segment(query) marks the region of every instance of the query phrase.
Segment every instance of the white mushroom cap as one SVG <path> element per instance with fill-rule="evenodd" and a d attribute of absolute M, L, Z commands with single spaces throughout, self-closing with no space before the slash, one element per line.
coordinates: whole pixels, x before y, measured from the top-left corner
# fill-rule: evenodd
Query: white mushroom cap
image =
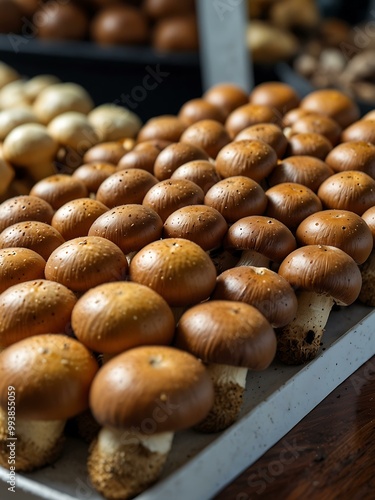
<path fill-rule="evenodd" d="M 37 117 L 32 111 L 30 107 L 20 106 L 0 111 L 0 140 L 4 140 L 9 133 L 15 128 L 26 123 L 37 123 L 38 121 Z"/>
<path fill-rule="evenodd" d="M 94 129 L 87 118 L 85 114 L 74 111 L 70 111 L 61 114 L 54 118 L 49 124 L 47 129 L 49 133 L 55 140 L 57 142 L 63 146 L 72 148 L 81 154 L 83 154 L 94 145 L 98 143 L 98 137 Z"/>
<path fill-rule="evenodd" d="M 104 104 L 97 107 L 89 113 L 88 118 L 92 126 L 93 126 L 101 141 L 112 141 L 124 138 L 135 138 L 142 125 L 140 118 L 136 114 L 125 108 L 114 104 Z"/>
<path fill-rule="evenodd" d="M 8 109 L 13 107 L 17 107 L 21 105 L 28 105 L 29 102 L 25 93 L 25 81 L 20 79 L 11 82 L 3 86 L 0 90 L 0 109 Z"/>
<path fill-rule="evenodd" d="M 26 96 L 32 103 L 44 89 L 50 86 L 61 82 L 56 76 L 47 74 L 41 74 L 43 75 L 38 75 L 32 78 L 25 82 L 24 89 Z"/>
<path fill-rule="evenodd" d="M 0 89 L 3 87 L 7 84 L 20 78 L 20 76 L 17 71 L 5 63 L 0 61 Z"/>

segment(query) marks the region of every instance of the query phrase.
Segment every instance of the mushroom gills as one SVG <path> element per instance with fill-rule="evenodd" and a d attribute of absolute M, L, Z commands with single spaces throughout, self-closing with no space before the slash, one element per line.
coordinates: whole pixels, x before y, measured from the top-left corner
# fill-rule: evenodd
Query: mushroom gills
<path fill-rule="evenodd" d="M 242 266 L 248 266 L 263 267 L 270 268 L 271 260 L 264 255 L 254 250 L 243 250 L 240 258 L 235 267 Z"/>
<path fill-rule="evenodd" d="M 283 362 L 290 365 L 302 364 L 313 359 L 316 355 L 320 347 L 322 336 L 335 300 L 329 295 L 305 291 L 297 292 L 298 306 L 296 317 L 286 326 L 277 330 L 278 337 L 277 344 L 277 357 Z"/>
<path fill-rule="evenodd" d="M 125 500 L 139 494 L 158 479 L 163 468 L 171 448 L 174 434 L 173 432 L 156 433 L 151 435 L 142 434 L 136 429 L 120 430 L 104 427 L 99 433 L 98 437 L 90 446 L 88 462 L 88 469 L 91 481 L 97 490 L 109 500 L 120 499 Z"/>
<path fill-rule="evenodd" d="M 226 428 L 236 421 L 242 406 L 242 400 L 246 385 L 246 379 L 248 368 L 231 366 L 223 364 L 216 364 L 212 363 L 207 365 L 208 373 L 213 381 L 214 389 L 214 403 L 212 408 L 206 418 L 193 428 L 202 432 L 217 432 Z"/>
<path fill-rule="evenodd" d="M 372 251 L 365 263 L 359 266 L 362 277 L 362 285 L 361 290 L 359 296 L 359 300 L 364 304 L 368 306 L 375 307 L 375 251 Z"/>
<path fill-rule="evenodd" d="M 49 421 L 22 419 L 17 417 L 16 422 L 16 426 L 14 439 L 16 451 L 15 456 L 16 461 L 15 466 L 17 471 L 29 472 L 46 465 L 54 462 L 59 456 L 63 449 L 65 420 L 57 420 Z M 12 441 L 8 439 L 8 427 L 7 414 L 0 408 L 0 464 L 4 467 L 9 467 L 8 463 L 9 455 L 9 445 Z"/>

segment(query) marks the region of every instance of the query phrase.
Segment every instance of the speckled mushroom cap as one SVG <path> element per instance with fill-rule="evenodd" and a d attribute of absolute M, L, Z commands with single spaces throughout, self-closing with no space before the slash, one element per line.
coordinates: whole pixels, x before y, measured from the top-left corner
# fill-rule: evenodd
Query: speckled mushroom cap
<path fill-rule="evenodd" d="M 90 391 L 90 406 L 95 419 L 103 426 L 122 429 L 128 429 L 142 424 L 147 419 L 151 419 L 155 424 L 155 433 L 172 432 L 191 427 L 205 418 L 213 404 L 214 398 L 213 384 L 203 364 L 189 353 L 168 346 L 141 346 L 122 353 L 105 364 L 95 378 Z M 168 403 L 168 408 L 174 408 L 165 417 L 155 419 L 155 414 Z"/>
<path fill-rule="evenodd" d="M 73 239 L 68 241 L 56 249 L 51 255 L 47 261 L 45 271 L 46 278 L 63 284 L 72 290 L 78 292 L 84 292 L 93 287 L 106 282 L 116 281 L 124 279 L 128 268 L 126 257 L 117 245 L 110 241 L 104 238 L 93 236 L 86 236 Z"/>
<path fill-rule="evenodd" d="M 205 193 L 215 184 L 220 181 L 221 178 L 218 173 L 215 166 L 211 161 L 201 160 L 194 160 L 186 163 L 177 168 L 171 175 L 171 179 L 185 179 L 189 180 L 193 182 L 202 188 L 203 192 Z"/>
<path fill-rule="evenodd" d="M 57 230 L 48 224 L 37 221 L 27 221 L 25 222 L 20 222 L 7 227 L 0 234 L 0 248 L 22 247 L 31 249 L 41 255 L 46 261 L 53 251 L 62 244 L 63 244 L 65 240 Z"/>
<path fill-rule="evenodd" d="M 271 187 L 275 185 L 287 182 L 291 182 L 305 185 L 313 191 L 316 192 L 322 182 L 335 172 L 323 161 L 315 157 L 304 155 L 297 155 L 285 158 L 276 166 L 268 178 L 268 182 Z"/>
<path fill-rule="evenodd" d="M 241 140 L 232 142 L 221 149 L 216 159 L 216 168 L 219 174 L 225 178 L 240 175 L 246 176 L 258 182 L 262 180 L 270 174 L 277 163 L 277 155 L 274 149 L 263 141 L 257 140 Z"/>
<path fill-rule="evenodd" d="M 144 170 L 133 168 L 134 169 L 122 170 L 117 172 L 107 178 L 99 187 L 95 198 L 110 208 L 121 205 L 128 204 L 138 204 L 142 203 L 144 197 L 151 187 L 158 183 L 158 180 L 150 173 Z"/>
<path fill-rule="evenodd" d="M 308 245 L 295 250 L 288 255 L 281 264 L 279 268 L 278 273 L 288 281 L 294 289 L 310 291 L 331 296 L 338 304 L 347 306 L 351 304 L 357 299 L 360 292 L 362 281 L 358 265 L 355 262 L 347 253 L 340 249 L 332 246 L 324 245 Z"/>
<path fill-rule="evenodd" d="M 366 173 L 359 171 L 348 170 L 348 171 L 339 172 L 331 176 L 324 181 L 319 188 L 317 193 L 322 202 L 324 208 L 346 210 L 354 212 L 360 215 L 364 213 L 366 210 L 375 205 L 375 180 Z"/>
<path fill-rule="evenodd" d="M 9 347 L 0 354 L 0 407 L 7 408 L 8 386 L 13 386 L 15 394 L 15 403 L 18 418 L 34 420 L 65 420 L 82 412 L 88 407 L 89 395 L 91 384 L 98 370 L 98 365 L 94 357 L 80 342 L 65 335 L 43 334 L 22 340 Z"/>
<path fill-rule="evenodd" d="M 78 198 L 65 204 L 56 211 L 51 222 L 52 227 L 58 230 L 65 240 L 69 240 L 78 237 L 87 236 L 91 226 L 97 218 L 108 211 L 108 207 L 97 200 L 90 198 Z"/>
<path fill-rule="evenodd" d="M 36 196 L 46 201 L 56 210 L 69 201 L 78 198 L 87 197 L 88 193 L 87 189 L 83 182 L 76 178 L 65 174 L 55 174 L 47 177 L 41 180 L 34 185 L 30 192 L 30 196 Z"/>
<path fill-rule="evenodd" d="M 135 255 L 130 264 L 130 276 L 131 280 L 148 286 L 156 291 L 172 306 L 185 306 L 197 303 L 208 298 L 214 288 L 216 279 L 216 269 L 209 256 L 200 246 L 193 242 L 182 238 L 168 238 L 153 242 L 145 246 Z"/>
<path fill-rule="evenodd" d="M 203 149 L 211 158 L 215 159 L 221 149 L 230 142 L 230 138 L 223 124 L 217 121 L 206 119 L 207 120 L 202 120 L 191 125 L 187 128 L 181 136 L 181 142 L 188 143 Z"/>
<path fill-rule="evenodd" d="M 262 370 L 268 367 L 273 360 L 276 352 L 276 337 L 273 329 L 261 312 L 251 305 L 238 301 L 212 300 L 194 306 L 187 310 L 181 317 L 177 327 L 175 343 L 177 347 L 192 353 L 206 363 L 221 364 L 247 368 L 253 370 Z"/>
<path fill-rule="evenodd" d="M 373 119 L 362 119 L 355 122 L 345 129 L 343 131 L 341 135 L 341 142 L 356 141 L 361 141 L 368 142 L 375 145 L 375 114 Z"/>
<path fill-rule="evenodd" d="M 121 142 L 117 141 L 109 141 L 92 146 L 85 154 L 83 158 L 84 163 L 101 162 L 117 165 L 120 160 L 128 151 Z"/>
<path fill-rule="evenodd" d="M 299 105 L 300 99 L 297 93 L 293 87 L 285 83 L 281 82 L 272 81 L 270 82 L 264 82 L 256 85 L 250 94 L 250 102 L 259 105 L 265 105 L 275 109 L 282 115 Z"/>
<path fill-rule="evenodd" d="M 146 142 L 147 143 L 140 143 L 139 146 L 144 145 L 141 149 L 133 149 L 122 156 L 117 165 L 116 169 L 117 171 L 130 169 L 134 168 L 141 169 L 153 174 L 154 170 L 154 166 L 156 159 L 160 153 L 160 149 L 150 143 Z"/>
<path fill-rule="evenodd" d="M 223 216 L 214 208 L 203 205 L 190 205 L 178 209 L 169 216 L 164 223 L 163 236 L 168 238 L 172 237 L 183 238 L 193 241 L 207 251 L 211 250 L 220 246 L 228 229 L 228 225 Z"/>
<path fill-rule="evenodd" d="M 74 333 L 81 342 L 89 348 L 97 352 L 116 354 L 140 345 L 154 345 L 171 343 L 175 328 L 175 322 L 173 314 L 167 303 L 157 292 L 146 286 L 131 282 L 115 282 L 102 284 L 88 291 L 79 299 L 72 312 L 72 325 Z"/>
<path fill-rule="evenodd" d="M 308 132 L 304 133 L 298 133 L 293 135 L 289 138 L 287 150 L 286 154 L 291 156 L 294 155 L 302 155 L 313 156 L 322 160 L 324 160 L 329 153 L 333 147 L 330 141 L 326 137 L 321 134 L 313 132 Z"/>
<path fill-rule="evenodd" d="M 267 198 L 263 189 L 256 181 L 245 176 L 234 176 L 223 179 L 212 186 L 207 192 L 204 199 L 204 204 L 212 207 L 219 211 L 228 222 L 232 223 L 244 217 L 257 214 L 263 214 L 267 205 Z"/>
<path fill-rule="evenodd" d="M 182 105 L 179 111 L 178 116 L 181 120 L 184 123 L 188 126 L 192 125 L 192 124 L 205 119 L 211 119 L 222 123 L 226 120 L 226 115 L 221 108 L 214 104 L 207 101 L 202 98 L 195 98 L 187 101 Z"/>
<path fill-rule="evenodd" d="M 40 221 L 49 224 L 51 221 L 54 213 L 53 209 L 49 203 L 39 197 L 26 195 L 22 195 L 10 198 L 0 204 L 0 231 L 4 230 L 7 227 L 18 222 L 27 221 Z"/>
<path fill-rule="evenodd" d="M 365 262 L 369 256 L 373 247 L 373 240 L 371 230 L 363 219 L 358 215 L 352 212 L 344 210 L 324 210 L 311 215 L 302 221 L 298 227 L 296 233 L 296 238 L 299 245 L 308 245 L 315 244 L 336 246 L 341 249 L 351 256 L 357 264 L 361 264 Z"/>
<path fill-rule="evenodd" d="M 281 222 L 273 218 L 262 216 L 250 216 L 241 219 L 234 223 L 228 230 L 225 240 L 225 247 L 241 250 L 253 250 L 265 256 L 269 259 L 276 262 L 280 262 L 290 253 L 296 248 L 296 241 L 291 231 Z"/>
<path fill-rule="evenodd" d="M 375 206 L 371 207 L 362 214 L 362 218 L 366 223 L 371 231 L 375 242 Z"/>
<path fill-rule="evenodd" d="M 375 178 L 375 145 L 368 142 L 360 141 L 350 141 L 348 142 L 342 143 L 335 147 L 327 156 L 325 160 L 328 165 L 336 172 L 352 170 L 356 170 L 365 172 L 373 178 Z"/>
<path fill-rule="evenodd" d="M 317 90 L 310 93 L 301 100 L 300 107 L 303 109 L 320 113 L 334 119 L 343 129 L 360 118 L 360 111 L 358 105 L 350 98 L 340 91 L 333 89 L 323 89 L 321 90 Z"/>
<path fill-rule="evenodd" d="M 251 140 L 260 140 L 266 143 L 274 149 L 276 153 L 278 158 L 282 158 L 285 152 L 288 145 L 288 141 L 281 128 L 277 125 L 273 123 L 259 123 L 246 128 L 241 131 L 234 139 L 234 141 Z"/>
<path fill-rule="evenodd" d="M 224 112 L 226 117 L 233 111 L 237 108 L 248 103 L 248 94 L 240 87 L 234 84 L 230 83 L 221 83 L 213 86 L 208 89 L 203 95 L 203 99 L 219 107 Z"/>
<path fill-rule="evenodd" d="M 180 166 L 190 161 L 199 160 L 208 160 L 208 155 L 204 150 L 191 144 L 186 144 L 181 142 L 170 145 L 163 149 L 156 159 L 154 166 L 153 173 L 158 180 L 162 180 L 169 179 L 175 170 Z"/>
<path fill-rule="evenodd" d="M 212 295 L 212 300 L 227 300 L 244 302 L 257 308 L 266 318 L 274 328 L 279 328 L 284 326 L 293 320 L 297 311 L 297 299 L 294 291 L 291 286 L 285 279 L 275 272 L 269 269 L 263 267 L 245 266 L 239 266 L 225 271 L 218 276 L 215 289 Z"/>
<path fill-rule="evenodd" d="M 150 119 L 145 123 L 138 133 L 137 140 L 138 143 L 150 140 L 157 139 L 165 140 L 173 142 L 178 142 L 182 134 L 185 130 L 186 126 L 178 117 L 171 115 L 162 115 Z"/>
<path fill-rule="evenodd" d="M 72 178 L 78 179 L 83 182 L 86 187 L 88 193 L 92 193 L 96 194 L 97 191 L 102 182 L 108 178 L 108 177 L 116 172 L 116 166 L 109 163 L 97 162 L 92 163 L 84 164 L 78 167 L 72 174 Z"/>
<path fill-rule="evenodd" d="M 139 250 L 149 243 L 160 238 L 162 234 L 163 223 L 159 215 L 152 209 L 143 205 L 131 204 L 116 206 L 97 218 L 90 228 L 88 234 L 91 236 L 100 236 L 113 242 L 126 254 Z"/>
<path fill-rule="evenodd" d="M 0 293 L 4 291 L 15 284 L 31 280 L 40 279 L 44 279 L 44 270 L 46 262 L 39 254 L 27 248 L 14 248 L 0 249 Z"/>
<path fill-rule="evenodd" d="M 326 137 L 333 146 L 334 146 L 339 142 L 341 133 L 341 128 L 337 122 L 329 117 L 318 113 L 310 113 L 304 116 L 303 116 L 294 122 L 291 127 L 291 134 L 308 133 L 317 133 Z"/>
<path fill-rule="evenodd" d="M 268 106 L 249 103 L 235 109 L 228 117 L 225 123 L 225 126 L 229 134 L 232 139 L 238 135 L 241 131 L 250 126 L 260 123 L 270 123 L 281 124 L 281 118 L 278 111 Z"/>
<path fill-rule="evenodd" d="M 193 182 L 185 179 L 167 179 L 160 182 L 150 188 L 143 199 L 143 205 L 151 208 L 158 213 L 162 220 L 165 221 L 169 215 L 179 208 L 189 205 L 203 204 L 204 198 L 204 193 L 202 189 Z"/>
<path fill-rule="evenodd" d="M 0 324 L 0 349 L 33 335 L 48 333 L 63 333 L 69 331 L 71 314 L 77 298 L 71 291 L 61 284 L 46 280 L 40 279 L 17 284 L 12 286 L 0 294 L 0 313 L 2 320 Z"/>
<path fill-rule="evenodd" d="M 281 183 L 269 188 L 265 193 L 268 200 L 266 212 L 267 216 L 275 218 L 284 224 L 293 231 L 296 229 L 300 222 L 313 213 L 322 210 L 322 204 L 318 196 L 310 189 L 302 184 L 292 183 Z"/>

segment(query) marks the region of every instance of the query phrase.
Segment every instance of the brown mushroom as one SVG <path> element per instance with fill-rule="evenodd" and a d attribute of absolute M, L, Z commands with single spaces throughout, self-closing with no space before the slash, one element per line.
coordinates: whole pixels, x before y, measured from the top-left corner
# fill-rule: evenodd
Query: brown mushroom
<path fill-rule="evenodd" d="M 134 168 L 141 169 L 153 174 L 154 170 L 154 165 L 157 158 L 160 153 L 160 149 L 153 145 L 148 143 L 141 143 L 146 145 L 140 149 L 134 149 L 124 154 L 118 162 L 116 170 L 125 170 Z"/>
<path fill-rule="evenodd" d="M 248 127 L 260 123 L 273 123 L 277 125 L 281 125 L 281 118 L 278 111 L 267 106 L 249 103 L 235 109 L 228 117 L 225 123 L 225 126 L 229 134 L 232 139 L 236 136 L 243 130 Z"/>
<path fill-rule="evenodd" d="M 199 42 L 198 29 L 196 17 L 192 15 L 185 15 L 183 16 L 178 16 L 168 17 L 158 20 L 155 25 L 152 34 L 152 46 L 158 51 L 166 53 L 171 52 L 197 51 Z"/>
<path fill-rule="evenodd" d="M 186 126 L 178 117 L 171 115 L 162 115 L 150 119 L 145 123 L 138 133 L 137 140 L 138 143 L 156 139 L 174 142 L 178 142 L 182 134 L 185 130 Z"/>
<path fill-rule="evenodd" d="M 287 150 L 287 155 L 300 155 L 298 156 L 304 155 L 316 157 L 320 159 L 324 160 L 329 153 L 332 149 L 332 144 L 326 137 L 321 134 L 312 132 L 301 133 L 295 134 L 289 137 L 288 145 Z"/>
<path fill-rule="evenodd" d="M 224 113 L 221 108 L 217 106 L 202 98 L 194 98 L 186 101 L 180 109 L 178 115 L 179 118 L 188 126 L 192 125 L 192 124 L 202 120 L 208 119 L 217 121 L 221 123 L 225 122 L 226 117 Z"/>
<path fill-rule="evenodd" d="M 314 113 L 310 113 L 305 116 L 303 116 L 294 122 L 291 126 L 291 134 L 310 133 L 316 133 L 321 135 L 327 138 L 333 147 L 339 142 L 341 134 L 341 128 L 336 121 L 327 116 L 320 114 Z"/>
<path fill-rule="evenodd" d="M 27 248 L 17 247 L 13 248 L 0 249 L 0 293 L 17 283 L 44 278 L 44 270 L 46 262 L 39 254 Z"/>
<path fill-rule="evenodd" d="M 356 170 L 364 172 L 374 178 L 375 178 L 375 145 L 368 142 L 360 141 L 349 141 L 337 145 L 327 156 L 325 160 L 328 165 L 336 172 L 340 172 L 350 170 Z"/>
<path fill-rule="evenodd" d="M 197 122 L 191 125 L 185 130 L 181 136 L 181 142 L 189 143 L 202 149 L 207 153 L 209 157 L 215 159 L 221 149 L 230 142 L 230 138 L 226 130 L 222 124 L 214 120 L 205 119 Z"/>
<path fill-rule="evenodd" d="M 341 142 L 356 141 L 361 141 L 368 142 L 375 145 L 375 115 L 373 119 L 364 119 L 357 121 L 353 123 L 342 131 L 341 138 Z"/>
<path fill-rule="evenodd" d="M 128 152 L 125 148 L 122 143 L 113 141 L 109 141 L 94 145 L 84 154 L 83 159 L 84 163 L 100 162 L 109 163 L 115 165 L 117 165 L 123 156 Z"/>
<path fill-rule="evenodd" d="M 207 153 L 199 147 L 181 142 L 175 143 L 168 146 L 161 151 L 155 161 L 154 166 L 153 173 L 158 180 L 162 180 L 169 179 L 175 170 L 182 165 L 190 161 L 199 160 L 208 160 L 209 158 Z"/>
<path fill-rule="evenodd" d="M 54 210 L 49 203 L 39 197 L 27 195 L 21 195 L 15 197 L 9 198 L 0 205 L 0 232 L 4 230 L 7 227 L 16 223 L 26 221 L 37 221 L 45 223 L 49 225 L 54 214 Z"/>
<path fill-rule="evenodd" d="M 46 14 L 46 7 L 40 6 L 34 15 L 36 19 L 42 19 L 43 21 L 37 23 L 38 37 L 45 40 L 81 40 L 85 38 L 89 27 L 89 19 L 86 11 L 79 5 L 68 3 L 58 3 L 52 8 L 48 9 L 48 14 Z"/>
<path fill-rule="evenodd" d="M 288 84 L 282 82 L 278 82 L 266 82 L 256 85 L 250 93 L 250 104 L 267 106 L 278 111 L 282 115 L 299 105 L 300 99 L 295 89 Z"/>
<path fill-rule="evenodd" d="M 272 123 L 258 123 L 260 124 L 253 125 L 242 130 L 234 139 L 234 141 L 250 140 L 251 141 L 255 140 L 262 141 L 266 143 L 275 150 L 278 158 L 282 158 L 285 152 L 288 145 L 288 141 L 286 137 L 283 133 L 281 128 L 277 125 Z"/>
<path fill-rule="evenodd" d="M 320 348 L 323 334 L 331 310 L 334 303 L 343 306 L 347 306 L 353 303 L 358 297 L 362 283 L 361 274 L 357 265 L 353 259 L 341 249 L 326 245 L 307 245 L 296 250 L 287 256 L 280 266 L 278 271 L 292 286 L 296 290 L 298 301 L 298 309 L 295 318 L 278 332 L 278 357 L 287 364 L 301 364 L 315 358 Z"/>
<path fill-rule="evenodd" d="M 104 162 L 93 162 L 91 163 L 85 164 L 78 167 L 72 174 L 72 178 L 80 180 L 86 187 L 88 194 L 94 193 L 95 195 L 99 187 L 108 177 L 116 172 L 116 168 L 113 164 Z"/>
<path fill-rule="evenodd" d="M 65 174 L 55 174 L 47 177 L 41 180 L 34 185 L 30 192 L 30 195 L 38 197 L 49 203 L 55 211 L 66 203 L 77 198 L 87 197 L 88 192 L 84 183 L 78 179 Z"/>
<path fill-rule="evenodd" d="M 143 8 L 146 14 L 150 17 L 154 19 L 164 18 L 173 16 L 178 15 L 185 15 L 194 12 L 194 0 L 180 0 L 178 3 L 173 0 L 145 0 L 143 3 Z"/>
<path fill-rule="evenodd" d="M 193 161 L 190 161 L 182 165 L 175 170 L 171 175 L 171 179 L 186 179 L 191 181 L 200 186 L 204 193 L 205 193 L 215 184 L 220 181 L 220 177 L 217 171 L 215 165 L 211 161 L 203 160 L 197 160 Z"/>
<path fill-rule="evenodd" d="M 205 92 L 202 97 L 208 102 L 220 108 L 225 115 L 225 117 L 228 117 L 230 113 L 239 107 L 248 103 L 248 95 L 242 88 L 235 84 L 231 83 L 220 83 L 213 86 L 206 91 Z"/>

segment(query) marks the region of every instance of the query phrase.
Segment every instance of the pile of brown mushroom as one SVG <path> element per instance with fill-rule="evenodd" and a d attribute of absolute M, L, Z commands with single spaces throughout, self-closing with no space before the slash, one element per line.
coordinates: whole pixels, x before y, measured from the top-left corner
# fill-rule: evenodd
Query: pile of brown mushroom
<path fill-rule="evenodd" d="M 5 121 L 1 163 L 3 184 L 0 222 L 0 464 L 6 466 L 7 386 L 15 386 L 18 442 L 17 471 L 28 471 L 53 462 L 62 452 L 65 421 L 75 417 L 90 444 L 88 471 L 93 485 L 108 499 L 133 497 L 159 478 L 171 447 L 174 433 L 189 427 L 198 432 L 216 432 L 229 427 L 239 416 L 249 371 L 266 370 L 276 358 L 288 364 L 304 364 L 319 354 L 332 305 L 349 306 L 358 299 L 374 308 L 375 124 L 373 113 L 360 119 L 357 104 L 339 91 L 319 90 L 301 100 L 290 86 L 276 82 L 260 84 L 249 94 L 232 84 L 220 84 L 182 106 L 178 116 L 157 116 L 143 125 L 127 110 L 110 105 L 96 108 L 81 88 L 44 80 L 44 88 L 31 99 L 17 76 L 8 69 L 8 80 L 13 80 L 24 100 L 21 114 L 11 116 L 12 107 L 0 112 L 0 125 Z M 3 90 L 10 85 L 3 70 Z M 77 165 L 66 160 L 73 155 Z"/>

